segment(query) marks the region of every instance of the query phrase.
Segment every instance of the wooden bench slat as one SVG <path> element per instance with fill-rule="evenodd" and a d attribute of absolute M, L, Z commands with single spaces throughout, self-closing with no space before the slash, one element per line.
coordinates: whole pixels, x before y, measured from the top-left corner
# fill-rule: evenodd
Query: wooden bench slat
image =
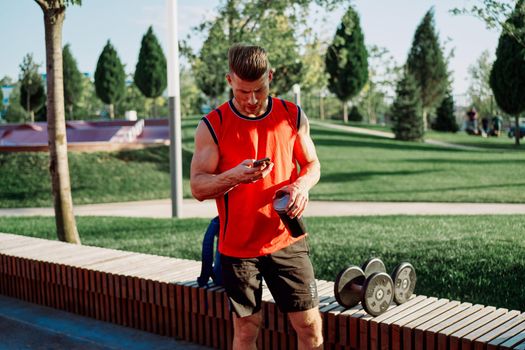
<path fill-rule="evenodd" d="M 433 304 L 434 308 L 416 318 L 406 319 L 406 323 L 402 324 L 397 320 L 395 324 L 399 324 L 400 328 L 402 325 L 401 333 L 402 331 L 403 347 L 405 349 L 411 349 L 416 347 L 415 343 L 419 339 L 416 339 L 415 334 L 415 328 L 420 325 L 440 315 L 453 308 L 460 303 L 456 301 L 450 301 L 447 299 L 441 299 Z M 421 337 L 418 341 L 422 341 Z"/>
<path fill-rule="evenodd" d="M 384 320 L 379 324 L 379 328 L 380 332 L 379 334 L 380 338 L 380 343 L 382 348 L 391 346 L 392 332 L 391 326 L 394 322 L 403 318 L 418 311 L 418 310 L 423 309 L 437 301 L 437 298 L 433 297 L 429 297 L 414 305 L 402 311 L 392 315 L 388 318 Z"/>
<path fill-rule="evenodd" d="M 488 343 L 488 347 L 492 345 L 496 346 L 503 342 L 505 338 L 500 336 L 509 333 L 507 332 L 512 332 L 512 329 L 520 324 L 525 322 L 525 312 L 516 317 L 511 319 L 497 328 L 475 340 L 476 349 L 482 347 Z"/>
<path fill-rule="evenodd" d="M 471 333 L 476 331 L 495 321 L 499 321 L 499 319 L 505 316 L 509 311 L 505 309 L 497 309 L 492 312 L 486 315 L 480 319 L 461 329 L 456 332 L 449 337 L 449 341 L 451 350 L 455 350 L 461 347 L 463 343 L 462 341 L 464 337 Z M 470 347 L 471 342 L 465 342 L 465 347 Z"/>
<path fill-rule="evenodd" d="M 439 299 L 426 306 L 394 322 L 390 326 L 390 331 L 391 339 L 390 343 L 391 349 L 398 350 L 401 348 L 402 344 L 401 344 L 403 333 L 401 327 L 428 314 L 444 305 L 449 302 L 447 299 Z"/>
<path fill-rule="evenodd" d="M 381 345 L 380 340 L 380 324 L 384 321 L 394 316 L 398 313 L 402 312 L 420 303 L 427 299 L 427 296 L 418 295 L 414 295 L 410 300 L 403 304 L 399 305 L 392 304 L 386 312 L 370 320 L 369 328 L 370 340 L 370 345 L 372 349 L 377 349 Z"/>
<path fill-rule="evenodd" d="M 525 322 L 521 322 L 511 329 L 500 335 L 496 338 L 490 341 L 487 345 L 487 349 L 497 349 L 501 347 L 504 348 L 510 348 L 514 345 L 519 344 L 519 340 L 516 344 L 516 341 L 525 336 Z"/>
<path fill-rule="evenodd" d="M 502 325 L 507 323 L 509 320 L 511 321 L 519 316 L 520 312 L 516 310 L 512 310 L 498 318 L 489 323 L 466 335 L 462 337 L 462 339 L 469 342 L 472 342 L 476 339 L 480 338 L 484 335 L 498 328 Z"/>

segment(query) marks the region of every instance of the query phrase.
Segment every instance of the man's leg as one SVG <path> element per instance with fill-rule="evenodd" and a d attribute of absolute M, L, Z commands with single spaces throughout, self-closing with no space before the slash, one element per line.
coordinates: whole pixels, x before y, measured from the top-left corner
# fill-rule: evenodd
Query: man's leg
<path fill-rule="evenodd" d="M 224 286 L 226 290 L 234 316 L 233 321 L 234 329 L 233 350 L 256 349 L 256 342 L 262 321 L 261 309 L 262 289 L 262 278 L 258 266 L 258 258 L 249 259 L 235 258 L 221 255 L 222 274 Z"/>
<path fill-rule="evenodd" d="M 318 307 L 316 307 L 305 311 L 291 312 L 288 315 L 292 325 L 298 336 L 299 350 L 319 349 L 323 349 L 322 321 Z"/>
<path fill-rule="evenodd" d="M 234 323 L 234 329 L 233 350 L 256 350 L 256 343 L 257 339 L 260 329 L 262 321 L 262 316 L 260 311 L 252 315 L 244 317 L 239 317 L 234 314 L 233 325 Z"/>
<path fill-rule="evenodd" d="M 281 311 L 287 313 L 292 324 L 297 333 L 299 340 L 299 349 L 321 349 L 323 344 L 322 329 L 322 322 L 318 307 L 319 301 L 313 267 L 309 258 L 309 249 L 306 240 L 302 239 L 289 246 L 271 254 L 269 263 L 264 270 L 264 278 L 275 300 Z"/>

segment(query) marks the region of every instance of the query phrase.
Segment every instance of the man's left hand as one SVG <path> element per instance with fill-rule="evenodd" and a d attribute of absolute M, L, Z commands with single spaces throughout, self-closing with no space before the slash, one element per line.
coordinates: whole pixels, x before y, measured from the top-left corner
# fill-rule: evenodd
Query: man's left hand
<path fill-rule="evenodd" d="M 308 191 L 295 184 L 291 184 L 281 188 L 276 192 L 284 192 L 288 193 L 290 198 L 288 203 L 287 210 L 287 214 L 290 218 L 301 217 L 303 214 L 308 202 Z"/>

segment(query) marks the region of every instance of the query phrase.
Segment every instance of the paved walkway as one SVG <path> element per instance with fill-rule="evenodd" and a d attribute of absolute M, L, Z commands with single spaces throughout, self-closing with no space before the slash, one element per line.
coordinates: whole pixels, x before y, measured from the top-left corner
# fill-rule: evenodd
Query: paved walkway
<path fill-rule="evenodd" d="M 468 215 L 491 214 L 525 214 L 525 204 L 477 203 L 433 203 L 411 202 L 354 202 L 314 201 L 309 203 L 305 215 L 310 216 L 365 216 L 388 215 Z M 167 218 L 171 217 L 171 202 L 168 198 L 163 200 L 156 200 L 132 202 L 80 205 L 74 206 L 75 214 L 79 216 L 109 216 Z M 217 215 L 215 201 L 211 200 L 200 202 L 190 199 L 183 200 L 182 217 L 187 218 L 194 217 L 211 218 Z M 53 208 L 20 208 L 18 209 L 0 209 L 0 216 L 54 216 Z"/>
<path fill-rule="evenodd" d="M 152 349 L 165 350 L 204 350 L 209 348 L 137 330 L 108 323 L 62 311 L 29 303 L 0 295 L 0 349 L 33 349 L 104 350 L 112 349 L 141 350 L 148 350 Z"/>

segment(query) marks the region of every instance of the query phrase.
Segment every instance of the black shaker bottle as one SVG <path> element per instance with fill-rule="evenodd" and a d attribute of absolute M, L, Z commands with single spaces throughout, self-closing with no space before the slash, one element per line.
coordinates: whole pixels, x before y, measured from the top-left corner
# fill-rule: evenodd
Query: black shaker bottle
<path fill-rule="evenodd" d="M 290 218 L 287 213 L 287 206 L 290 198 L 289 193 L 282 191 L 278 191 L 273 202 L 273 207 L 293 237 L 297 237 L 301 236 L 306 233 L 306 227 L 303 219 L 298 217 Z"/>

